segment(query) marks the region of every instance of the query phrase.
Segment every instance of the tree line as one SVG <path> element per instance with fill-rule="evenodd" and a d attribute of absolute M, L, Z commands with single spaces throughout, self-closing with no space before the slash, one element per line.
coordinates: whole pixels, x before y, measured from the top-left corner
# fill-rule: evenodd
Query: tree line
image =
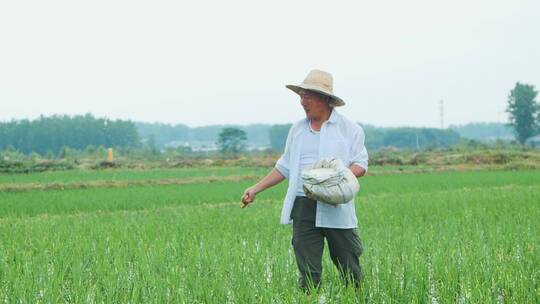
<path fill-rule="evenodd" d="M 253 144 L 267 144 L 272 151 L 279 152 L 283 151 L 286 138 L 291 124 L 261 125 L 252 125 L 241 128 L 234 126 L 212 126 L 193 128 L 181 125 L 174 126 L 163 124 L 136 123 L 131 121 L 111 120 L 104 118 L 96 118 L 90 114 L 76 116 L 58 115 L 47 117 L 42 116 L 35 120 L 22 120 L 6 122 L 0 122 L 0 149 L 12 148 L 26 154 L 33 152 L 43 154 L 51 152 L 57 154 L 64 147 L 81 150 L 85 149 L 89 146 L 95 146 L 133 148 L 148 146 L 157 151 L 165 148 L 167 143 L 174 141 L 204 140 L 215 142 L 223 152 L 232 152 L 237 153 L 244 149 L 246 143 Z M 386 147 L 394 147 L 400 149 L 422 149 L 440 147 L 448 147 L 458 143 L 461 137 L 456 129 L 414 128 L 407 127 L 399 128 L 383 128 L 365 124 L 363 126 L 366 136 L 365 144 L 368 150 L 375 150 Z"/>
<path fill-rule="evenodd" d="M 112 120 L 104 118 L 96 118 L 90 114 L 71 116 L 65 115 L 41 116 L 34 120 L 22 119 L 24 120 L 13 120 L 9 122 L 0 122 L 0 150 L 7 149 L 15 149 L 23 153 L 28 154 L 33 152 L 41 154 L 45 154 L 51 152 L 57 154 L 63 147 L 67 147 L 81 150 L 91 146 L 120 147 L 135 148 L 140 146 L 140 139 L 134 123 L 130 121 L 118 120 Z"/>

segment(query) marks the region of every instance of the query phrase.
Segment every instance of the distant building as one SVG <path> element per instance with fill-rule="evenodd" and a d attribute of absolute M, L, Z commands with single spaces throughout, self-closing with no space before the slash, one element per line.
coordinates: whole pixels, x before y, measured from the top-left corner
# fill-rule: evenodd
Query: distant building
<path fill-rule="evenodd" d="M 188 147 L 190 147 L 189 142 L 185 141 L 171 141 L 165 144 L 164 143 L 164 147 L 169 148 Z"/>
<path fill-rule="evenodd" d="M 271 146 L 267 144 L 248 144 L 245 146 L 245 150 L 248 151 L 263 151 L 270 150 L 271 148 Z"/>
<path fill-rule="evenodd" d="M 167 148 L 179 148 L 177 147 L 189 148 L 194 152 L 209 152 L 218 151 L 219 149 L 218 145 L 213 141 L 173 141 L 166 143 L 164 146 Z"/>
<path fill-rule="evenodd" d="M 179 147 L 190 148 L 192 152 L 212 152 L 219 151 L 219 147 L 215 141 L 172 141 L 165 144 L 165 148 L 177 148 Z M 270 149 L 270 145 L 266 144 L 245 144 L 245 151 L 264 151 Z"/>
<path fill-rule="evenodd" d="M 220 150 L 218 146 L 215 142 L 211 141 L 193 141 L 189 142 L 189 144 L 193 152 L 212 152 Z"/>

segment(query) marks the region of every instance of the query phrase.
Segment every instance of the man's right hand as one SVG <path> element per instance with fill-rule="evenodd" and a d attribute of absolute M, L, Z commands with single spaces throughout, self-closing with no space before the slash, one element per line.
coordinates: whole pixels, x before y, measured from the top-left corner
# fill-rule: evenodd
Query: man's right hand
<path fill-rule="evenodd" d="M 255 199 L 256 194 L 264 190 L 277 184 L 286 178 L 274 167 L 271 172 L 260 181 L 256 184 L 246 189 L 241 199 L 242 203 L 242 208 L 245 208 L 248 204 L 252 203 Z"/>
<path fill-rule="evenodd" d="M 249 204 L 253 202 L 257 193 L 254 186 L 252 186 L 244 191 L 244 193 L 242 197 L 242 204 L 244 204 L 240 207 L 244 208 Z"/>

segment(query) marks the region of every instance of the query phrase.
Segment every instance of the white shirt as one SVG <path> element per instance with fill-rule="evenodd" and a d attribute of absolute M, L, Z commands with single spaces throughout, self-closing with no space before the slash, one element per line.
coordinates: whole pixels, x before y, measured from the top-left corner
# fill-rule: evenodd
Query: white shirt
<path fill-rule="evenodd" d="M 349 167 L 353 164 L 358 165 L 368 171 L 368 154 L 364 144 L 365 136 L 363 129 L 357 124 L 351 121 L 333 109 L 331 115 L 327 121 L 323 123 L 319 135 L 318 158 L 335 157 L 341 159 L 345 166 Z M 294 124 L 289 131 L 284 152 L 276 164 L 276 169 L 289 180 L 289 185 L 282 209 L 280 223 L 285 224 L 293 223 L 290 217 L 300 180 L 301 170 L 301 156 L 304 143 L 302 139 L 306 132 L 310 132 L 309 120 L 305 118 Z M 334 206 L 321 202 L 317 202 L 315 227 L 350 229 L 357 227 L 354 199 L 347 203 Z"/>
<path fill-rule="evenodd" d="M 314 163 L 319 159 L 319 150 L 320 136 L 320 132 L 315 132 L 312 131 L 308 132 L 304 132 L 299 136 L 302 138 L 298 139 L 303 143 L 301 147 L 300 160 L 300 164 L 301 172 Z M 303 182 L 300 173 L 298 177 L 296 196 L 305 196 L 303 189 Z"/>

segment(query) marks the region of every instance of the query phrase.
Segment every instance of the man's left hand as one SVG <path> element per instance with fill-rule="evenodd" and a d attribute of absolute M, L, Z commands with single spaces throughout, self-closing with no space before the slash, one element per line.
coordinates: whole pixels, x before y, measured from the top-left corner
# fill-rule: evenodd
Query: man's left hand
<path fill-rule="evenodd" d="M 363 167 L 362 167 L 358 165 L 354 164 L 349 167 L 349 168 L 356 177 L 360 177 L 364 175 L 366 171 Z"/>

